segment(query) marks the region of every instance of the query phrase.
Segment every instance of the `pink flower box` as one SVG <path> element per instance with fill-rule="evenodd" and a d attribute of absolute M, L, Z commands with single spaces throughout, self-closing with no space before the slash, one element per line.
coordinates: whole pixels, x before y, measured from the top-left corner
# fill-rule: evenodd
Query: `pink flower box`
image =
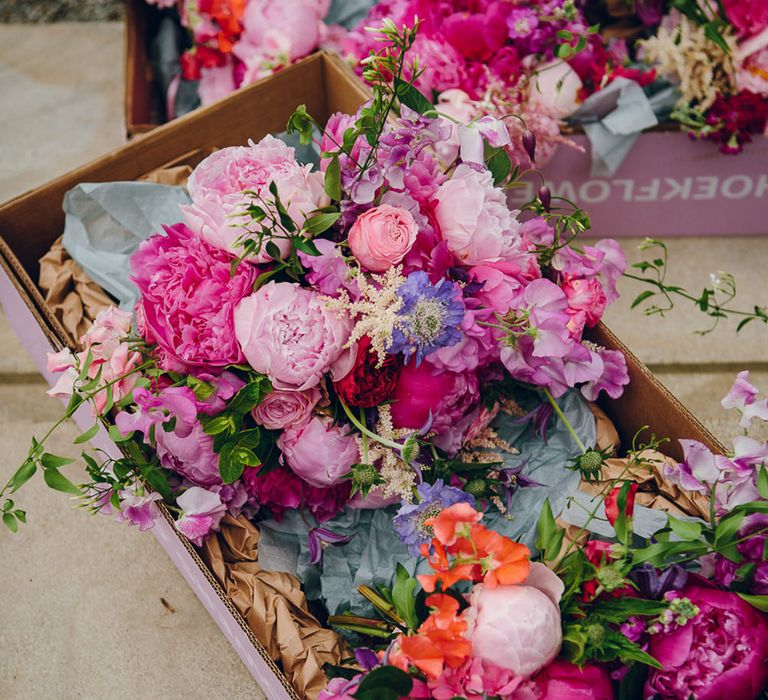
<path fill-rule="evenodd" d="M 232 94 L 220 102 L 167 124 L 83 167 L 0 206 L 0 301 L 20 340 L 50 385 L 55 379 L 46 371 L 46 353 L 72 344 L 72 340 L 46 305 L 36 282 L 40 259 L 62 233 L 64 220 L 61 205 L 64 193 L 79 183 L 133 180 L 156 168 L 183 163 L 193 164 L 213 148 L 245 143 L 249 138 L 258 139 L 270 132 L 281 131 L 296 106 L 303 103 L 322 122 L 335 111 L 351 113 L 368 97 L 364 87 L 337 57 L 320 52 L 259 83 Z M 161 504 L 153 533 L 202 602 L 269 699 L 300 698 L 244 620 L 191 543 L 174 528 L 168 510 Z M 590 336 L 594 342 L 626 352 L 631 382 L 621 400 L 605 400 L 601 405 L 617 427 L 626 445 L 641 426 L 648 425 L 658 434 L 690 437 L 721 451 L 713 437 L 605 327 L 599 325 Z M 117 457 L 118 449 L 103 428 L 91 443 Z M 74 418 L 84 430 L 92 423 L 88 407 Z M 673 456 L 680 456 L 679 445 L 670 442 L 666 448 Z"/>
<path fill-rule="evenodd" d="M 587 211 L 592 223 L 592 235 L 599 237 L 648 237 L 768 234 L 765 213 L 768 202 L 768 137 L 757 137 L 738 155 L 724 155 L 711 142 L 692 141 L 683 131 L 653 130 L 640 135 L 623 163 L 612 178 L 590 176 L 590 143 L 584 134 L 573 135 L 573 141 L 585 148 L 585 153 L 561 145 L 552 160 L 541 168 L 553 193 L 570 199 Z M 539 186 L 538 182 L 532 182 L 513 193 L 515 203 L 528 201 Z"/>

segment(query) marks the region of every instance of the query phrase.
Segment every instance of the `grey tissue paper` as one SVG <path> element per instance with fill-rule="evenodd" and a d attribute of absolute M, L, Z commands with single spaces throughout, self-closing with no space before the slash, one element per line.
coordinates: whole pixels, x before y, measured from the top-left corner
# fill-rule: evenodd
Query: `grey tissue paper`
<path fill-rule="evenodd" d="M 129 259 L 140 243 L 154 233 L 162 231 L 162 225 L 170 225 L 183 220 L 180 206 L 190 203 L 189 195 L 183 187 L 144 182 L 113 182 L 109 183 L 83 183 L 68 191 L 64 198 L 65 225 L 63 244 L 66 250 L 97 284 L 118 300 L 122 309 L 132 309 L 138 299 L 138 290 L 129 279 L 130 271 Z"/>
<path fill-rule="evenodd" d="M 658 124 L 658 119 L 654 111 L 654 107 L 642 88 L 634 81 L 623 78 L 617 78 L 610 85 L 588 97 L 571 117 L 571 121 L 580 124 L 589 138 L 592 152 L 591 175 L 605 177 L 614 175 L 626 157 L 635 141 L 642 131 Z"/>

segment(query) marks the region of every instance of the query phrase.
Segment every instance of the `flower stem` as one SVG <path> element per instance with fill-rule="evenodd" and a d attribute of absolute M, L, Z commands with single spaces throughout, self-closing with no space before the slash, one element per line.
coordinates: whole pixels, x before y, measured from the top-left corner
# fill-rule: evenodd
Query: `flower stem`
<path fill-rule="evenodd" d="M 392 449 L 400 451 L 402 449 L 402 445 L 396 442 L 384 438 L 370 430 L 360 421 L 343 401 L 339 401 L 347 417 L 354 426 L 365 436 L 367 436 L 383 445 Z"/>
<path fill-rule="evenodd" d="M 550 404 L 573 438 L 576 444 L 584 454 L 588 451 L 586 447 L 582 441 L 558 404 L 548 389 L 543 388 L 543 392 Z"/>

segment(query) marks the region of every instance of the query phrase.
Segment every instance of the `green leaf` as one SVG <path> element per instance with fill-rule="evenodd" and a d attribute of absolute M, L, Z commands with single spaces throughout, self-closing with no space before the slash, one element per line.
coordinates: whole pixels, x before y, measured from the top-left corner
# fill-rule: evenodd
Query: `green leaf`
<path fill-rule="evenodd" d="M 316 215 L 310 218 L 305 221 L 303 229 L 313 236 L 316 236 L 328 230 L 341 216 L 340 212 L 326 213 Z M 315 249 L 316 252 L 302 251 L 314 255 L 321 254 Z M 294 246 L 297 247 L 295 243 L 294 241 Z"/>
<path fill-rule="evenodd" d="M 739 596 L 748 603 L 757 609 L 765 613 L 768 613 L 768 595 L 753 595 L 738 593 Z"/>
<path fill-rule="evenodd" d="M 324 190 L 331 200 L 336 201 L 340 201 L 342 197 L 340 165 L 338 153 L 329 162 L 325 172 L 324 181 Z"/>
<path fill-rule="evenodd" d="M 730 514 L 721 519 L 715 530 L 715 538 L 714 545 L 716 549 L 720 546 L 729 544 L 736 536 L 747 513 L 745 510 L 735 509 Z"/>
<path fill-rule="evenodd" d="M 11 493 L 14 493 L 34 475 L 37 469 L 37 465 L 33 459 L 28 458 L 11 478 L 9 482 Z"/>
<path fill-rule="evenodd" d="M 12 514 L 8 513 L 3 513 L 2 518 L 3 523 L 14 533 L 18 532 L 19 527 L 16 518 Z"/>
<path fill-rule="evenodd" d="M 646 290 L 637 295 L 637 296 L 631 304 L 631 308 L 634 309 L 647 299 L 654 296 L 655 292 L 650 290 Z"/>
<path fill-rule="evenodd" d="M 44 453 L 40 460 L 44 469 L 57 469 L 63 466 L 73 463 L 74 459 L 54 455 L 49 453 Z"/>
<path fill-rule="evenodd" d="M 702 529 L 702 524 L 696 521 L 684 520 L 679 519 L 671 515 L 668 515 L 668 523 L 674 534 L 683 541 L 689 542 L 701 539 Z"/>
<path fill-rule="evenodd" d="M 312 256 L 320 256 L 321 254 L 312 240 L 305 238 L 301 235 L 297 235 L 291 239 L 293 246 L 296 250 Z M 290 270 L 288 270 L 288 271 L 290 275 Z"/>
<path fill-rule="evenodd" d="M 537 533 L 536 546 L 542 553 L 542 559 L 545 561 L 553 561 L 558 555 L 560 551 L 565 531 L 556 524 L 548 498 L 543 503 L 537 526 Z"/>
<path fill-rule="evenodd" d="M 13 507 L 14 503 L 11 499 L 6 499 L 2 507 L 2 512 L 10 511 Z"/>
<path fill-rule="evenodd" d="M 704 542 L 659 542 L 633 552 L 632 562 L 636 566 L 646 562 L 658 568 L 675 562 L 681 558 L 698 557 L 707 553 L 708 545 Z"/>
<path fill-rule="evenodd" d="M 235 446 L 230 444 L 226 444 L 219 454 L 219 472 L 223 482 L 227 484 L 235 482 L 242 476 L 244 469 L 244 465 L 242 461 L 238 461 L 235 454 Z"/>
<path fill-rule="evenodd" d="M 409 575 L 406 569 L 398 562 L 396 570 L 392 591 L 393 602 L 398 613 L 405 621 L 409 629 L 414 630 L 419 626 L 419 620 L 416 611 L 416 598 L 414 592 L 418 584 L 417 580 Z"/>
<path fill-rule="evenodd" d="M 640 664 L 635 664 L 630 667 L 629 671 L 622 679 L 619 686 L 617 700 L 643 700 L 645 683 L 648 671 L 647 666 Z"/>
<path fill-rule="evenodd" d="M 761 465 L 758 473 L 757 486 L 758 491 L 761 497 L 768 500 L 768 469 L 766 469 L 765 465 Z"/>
<path fill-rule="evenodd" d="M 116 443 L 123 443 L 129 441 L 133 435 L 133 431 L 128 434 L 124 436 L 123 435 L 116 426 L 112 424 L 108 426 L 108 434 L 111 440 Z"/>
<path fill-rule="evenodd" d="M 282 254 L 279 248 L 273 241 L 270 240 L 266 242 L 265 248 L 268 255 L 274 260 L 282 260 Z"/>
<path fill-rule="evenodd" d="M 668 603 L 659 601 L 636 598 L 617 598 L 613 599 L 600 600 L 594 604 L 594 613 L 610 622 L 619 623 L 624 621 L 628 618 L 634 616 L 651 616 L 658 615 L 665 611 L 668 607 Z"/>
<path fill-rule="evenodd" d="M 402 104 L 421 114 L 425 114 L 435 109 L 432 102 L 428 99 L 415 87 L 410 83 L 396 77 L 394 83 L 395 91 L 398 98 Z"/>
<path fill-rule="evenodd" d="M 400 698 L 407 697 L 413 686 L 413 681 L 407 673 L 393 666 L 382 666 L 374 669 L 365 676 L 353 696 L 358 700 L 400 700 Z"/>
<path fill-rule="evenodd" d="M 26 523 L 26 512 L 22 510 L 18 509 L 14 511 L 13 510 L 13 514 L 21 523 Z"/>
<path fill-rule="evenodd" d="M 235 396 L 230 402 L 227 407 L 229 411 L 237 416 L 243 417 L 255 407 L 261 401 L 265 388 L 265 384 L 264 377 L 259 376 L 237 392 Z"/>
<path fill-rule="evenodd" d="M 504 149 L 497 149 L 491 157 L 487 159 L 486 164 L 493 177 L 493 181 L 494 185 L 498 185 L 507 178 L 511 170 L 511 162 L 509 157 Z"/>
<path fill-rule="evenodd" d="M 234 431 L 235 427 L 232 420 L 231 416 L 224 414 L 226 415 L 220 415 L 213 418 L 204 425 L 204 432 L 209 435 L 217 435 L 226 431 Z"/>
<path fill-rule="evenodd" d="M 74 439 L 74 444 L 81 444 L 87 442 L 93 438 L 98 432 L 99 428 L 99 424 L 95 423 L 92 427 Z"/>
<path fill-rule="evenodd" d="M 63 475 L 55 468 L 47 468 L 43 473 L 45 482 L 51 489 L 75 495 L 80 495 L 80 491 L 68 478 Z"/>

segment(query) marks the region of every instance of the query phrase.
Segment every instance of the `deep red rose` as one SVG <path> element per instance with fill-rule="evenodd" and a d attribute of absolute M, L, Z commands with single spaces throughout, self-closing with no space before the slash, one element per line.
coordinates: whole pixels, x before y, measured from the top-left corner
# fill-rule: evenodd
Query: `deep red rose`
<path fill-rule="evenodd" d="M 612 489 L 606 497 L 604 503 L 606 516 L 610 524 L 614 526 L 620 514 L 618 498 L 624 484 L 619 484 Z M 633 482 L 629 485 L 626 497 L 626 504 L 624 512 L 627 518 L 632 518 L 634 510 L 635 498 L 638 488 L 638 484 Z"/>
<path fill-rule="evenodd" d="M 401 363 L 398 357 L 388 354 L 381 367 L 377 367 L 378 356 L 376 352 L 370 349 L 371 341 L 368 336 L 363 336 L 358 343 L 357 356 L 353 368 L 344 378 L 334 383 L 334 387 L 341 400 L 349 406 L 368 408 L 379 405 L 391 397 L 395 389 L 401 368 Z"/>

